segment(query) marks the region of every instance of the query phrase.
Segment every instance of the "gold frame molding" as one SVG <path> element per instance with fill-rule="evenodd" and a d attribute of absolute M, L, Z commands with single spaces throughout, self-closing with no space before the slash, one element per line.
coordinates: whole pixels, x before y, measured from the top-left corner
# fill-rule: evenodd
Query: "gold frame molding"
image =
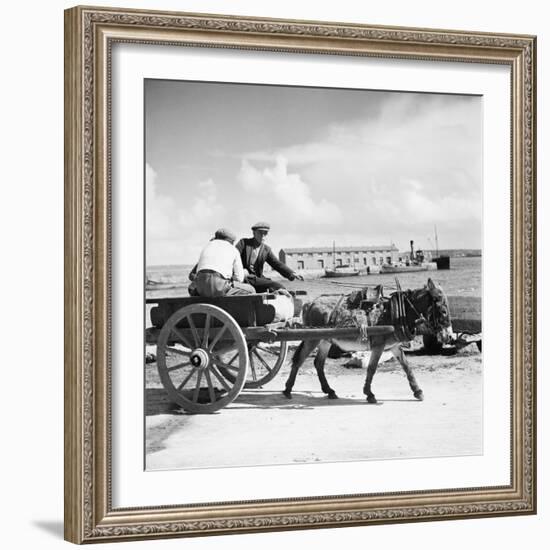
<path fill-rule="evenodd" d="M 77 543 L 299 529 L 536 513 L 536 153 L 535 149 L 536 37 L 532 36 L 358 25 L 349 24 L 104 8 L 76 7 L 65 11 L 65 488 L 65 539 Z M 510 486 L 403 493 L 288 499 L 114 510 L 111 504 L 110 427 L 110 221 L 110 47 L 117 42 L 131 42 L 310 53 L 507 64 L 511 72 L 511 103 L 512 273 L 511 482 Z"/>

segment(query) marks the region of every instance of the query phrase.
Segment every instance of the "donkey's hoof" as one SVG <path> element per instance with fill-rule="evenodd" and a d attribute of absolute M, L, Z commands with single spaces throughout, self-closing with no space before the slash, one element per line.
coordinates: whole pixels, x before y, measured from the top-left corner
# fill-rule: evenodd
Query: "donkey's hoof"
<path fill-rule="evenodd" d="M 422 401 L 424 400 L 424 395 L 422 390 L 418 390 L 414 392 L 414 396 L 417 400 Z"/>
<path fill-rule="evenodd" d="M 378 402 L 374 395 L 370 396 L 367 396 L 367 402 L 371 404 L 375 404 L 378 403 Z"/>
<path fill-rule="evenodd" d="M 282 392 L 284 396 L 288 399 L 292 399 L 292 396 L 291 391 L 285 390 Z"/>
<path fill-rule="evenodd" d="M 333 391 L 330 391 L 327 395 L 328 399 L 338 399 L 338 398 L 337 394 Z"/>

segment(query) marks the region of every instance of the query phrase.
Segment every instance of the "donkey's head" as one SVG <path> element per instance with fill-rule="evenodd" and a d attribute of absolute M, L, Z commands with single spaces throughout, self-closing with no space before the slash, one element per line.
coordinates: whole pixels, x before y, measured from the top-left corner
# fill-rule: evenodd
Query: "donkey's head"
<path fill-rule="evenodd" d="M 429 278 L 425 287 L 419 297 L 419 303 L 422 316 L 417 322 L 416 333 L 423 334 L 435 334 L 439 342 L 444 344 L 449 342 L 453 335 L 451 320 L 450 310 L 446 294 L 441 287 Z"/>

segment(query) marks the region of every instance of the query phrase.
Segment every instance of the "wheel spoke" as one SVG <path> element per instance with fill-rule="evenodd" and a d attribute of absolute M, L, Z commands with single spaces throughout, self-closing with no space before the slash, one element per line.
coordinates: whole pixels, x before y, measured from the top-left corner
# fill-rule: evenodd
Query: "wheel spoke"
<path fill-rule="evenodd" d="M 190 366 L 192 364 L 189 362 L 185 362 L 169 367 L 166 368 L 167 372 L 172 372 L 172 371 L 180 369 L 186 366 Z"/>
<path fill-rule="evenodd" d="M 176 391 L 181 391 L 186 384 L 187 384 L 193 375 L 195 371 L 194 372 L 194 368 L 186 377 L 176 389 Z"/>
<path fill-rule="evenodd" d="M 238 350 L 235 354 L 227 364 L 227 366 L 233 365 L 232 364 L 238 356 L 239 354 Z"/>
<path fill-rule="evenodd" d="M 227 325 L 225 325 L 220 329 L 222 330 L 219 330 L 214 339 L 210 344 L 208 348 L 209 351 L 211 352 L 227 329 Z"/>
<path fill-rule="evenodd" d="M 204 374 L 207 382 L 209 395 L 211 404 L 212 402 L 213 404 L 216 400 L 215 392 L 212 383 L 211 377 L 208 369 L 206 369 Z"/>
<path fill-rule="evenodd" d="M 202 375 L 203 371 L 199 369 L 197 376 L 197 380 L 195 388 L 193 393 L 192 400 L 197 403 L 198 399 L 200 390 L 200 384 L 202 379 Z"/>
<path fill-rule="evenodd" d="M 257 381 L 257 375 L 256 371 L 255 364 L 252 354 L 249 354 L 249 359 L 252 377 L 253 381 Z"/>
<path fill-rule="evenodd" d="M 174 334 L 184 343 L 185 347 L 186 347 L 192 351 L 193 347 L 186 337 L 180 330 L 175 327 L 174 326 L 171 330 L 173 334 Z"/>
<path fill-rule="evenodd" d="M 231 388 L 227 382 L 219 372 L 216 367 L 212 366 L 211 367 L 211 371 L 222 385 L 227 392 L 229 392 Z"/>
<path fill-rule="evenodd" d="M 279 355 L 279 351 L 275 351 L 269 348 L 266 348 L 259 345 L 256 345 L 258 346 L 254 346 L 258 349 L 265 352 L 278 357 Z"/>
<path fill-rule="evenodd" d="M 169 347 L 167 346 L 166 350 L 171 352 L 172 353 L 180 355 L 188 358 L 190 356 L 191 352 L 192 351 L 188 351 L 177 349 L 179 348 Z"/>
<path fill-rule="evenodd" d="M 216 366 L 229 370 L 236 372 L 238 372 L 239 368 L 230 364 L 225 363 L 218 359 L 213 358 L 213 361 Z"/>
<path fill-rule="evenodd" d="M 264 359 L 258 352 L 256 349 L 253 349 L 253 351 L 254 355 L 258 358 L 266 370 L 267 369 L 271 374 L 272 370 L 272 369 L 267 363 Z"/>
<path fill-rule="evenodd" d="M 195 347 L 199 347 L 200 343 L 200 340 L 198 332 L 192 318 L 192 313 L 187 316 L 188 323 L 192 332 L 195 343 Z"/>
<path fill-rule="evenodd" d="M 211 321 L 211 317 L 209 313 L 208 315 L 207 313 L 204 326 L 203 335 L 202 348 L 207 349 L 208 345 L 208 339 Z"/>

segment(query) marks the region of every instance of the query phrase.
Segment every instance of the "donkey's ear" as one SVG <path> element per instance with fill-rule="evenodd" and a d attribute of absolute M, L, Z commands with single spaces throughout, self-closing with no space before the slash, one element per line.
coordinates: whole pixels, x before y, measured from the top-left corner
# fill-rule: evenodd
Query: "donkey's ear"
<path fill-rule="evenodd" d="M 428 278 L 427 285 L 428 290 L 432 291 L 436 289 L 436 285 L 433 282 L 431 278 Z"/>

